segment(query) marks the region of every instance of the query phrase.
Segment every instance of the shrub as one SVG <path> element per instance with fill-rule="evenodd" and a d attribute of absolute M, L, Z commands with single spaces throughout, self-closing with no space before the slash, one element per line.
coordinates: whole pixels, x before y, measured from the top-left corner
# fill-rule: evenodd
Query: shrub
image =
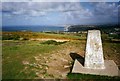
<path fill-rule="evenodd" d="M 48 44 L 59 45 L 64 43 L 66 42 L 58 42 L 53 40 L 49 40 L 41 43 L 42 44 L 47 44 L 50 45 Z"/>
<path fill-rule="evenodd" d="M 24 38 L 21 40 L 29 40 L 29 38 Z"/>
<path fill-rule="evenodd" d="M 114 39 L 120 39 L 120 34 L 109 34 L 109 38 L 110 37 Z"/>
<path fill-rule="evenodd" d="M 19 40 L 20 38 L 20 36 L 18 35 L 3 35 L 2 38 L 2 40 Z"/>

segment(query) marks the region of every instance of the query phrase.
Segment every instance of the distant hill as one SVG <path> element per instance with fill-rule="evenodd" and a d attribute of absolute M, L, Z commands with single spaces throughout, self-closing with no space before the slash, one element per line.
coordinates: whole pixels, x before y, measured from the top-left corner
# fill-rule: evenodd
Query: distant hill
<path fill-rule="evenodd" d="M 96 29 L 100 30 L 106 33 L 115 32 L 116 31 L 115 28 L 119 28 L 119 25 L 72 25 L 68 27 L 68 32 L 75 32 L 84 31 Z"/>

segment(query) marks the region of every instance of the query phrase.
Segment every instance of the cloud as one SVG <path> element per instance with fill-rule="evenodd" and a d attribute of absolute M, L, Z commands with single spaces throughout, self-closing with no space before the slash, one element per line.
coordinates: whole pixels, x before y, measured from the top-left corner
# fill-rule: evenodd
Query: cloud
<path fill-rule="evenodd" d="M 92 4 L 97 6 L 94 7 L 94 11 L 93 12 L 87 8 L 82 7 L 80 3 L 76 2 L 67 2 L 61 3 L 63 2 L 59 3 L 61 2 L 56 3 L 58 2 L 18 2 L 20 3 L 14 2 L 4 2 L 2 7 L 2 11 L 7 13 L 7 12 L 12 14 L 15 15 L 19 15 L 23 14 L 21 15 L 37 16 L 42 16 L 46 15 L 50 12 L 68 12 L 70 14 L 80 15 L 91 16 L 94 14 L 95 15 L 105 15 L 116 16 L 118 12 L 118 9 L 115 3 L 109 4 L 104 2 L 100 3 L 102 2 L 96 4 Z"/>
<path fill-rule="evenodd" d="M 20 3 L 10 2 L 5 3 L 7 2 L 3 3 L 2 9 L 3 13 L 6 12 L 8 12 L 9 14 L 9 12 L 14 15 L 21 15 L 22 13 L 22 15 L 37 16 L 45 15 L 45 13 L 54 12 L 67 12 L 71 11 L 69 12 L 76 11 L 80 11 L 82 8 L 80 4 L 81 3 L 51 3 L 53 2 L 49 3 L 51 2 L 46 3 L 48 2 L 44 3 L 40 2 L 41 3 L 33 2 L 25 2 L 21 3 L 23 2 Z"/>
<path fill-rule="evenodd" d="M 24 19 L 28 19 L 33 17 L 33 18 L 46 19 L 46 21 L 49 20 L 49 21 L 53 19 L 51 18 L 55 18 L 52 20 L 56 20 L 56 24 L 58 20 L 58 22 L 67 23 L 79 23 L 84 21 L 85 22 L 96 22 L 104 20 L 103 21 L 103 22 L 107 21 L 111 21 L 109 20 L 112 19 L 117 18 L 118 14 L 118 9 L 120 6 L 115 3 L 96 2 L 97 3 L 85 3 L 83 4 L 88 4 L 86 5 L 82 5 L 83 3 L 77 2 L 1 2 L 3 3 L 2 8 L 3 15 L 4 14 L 8 15 L 15 16 L 22 16 L 27 17 Z"/>
<path fill-rule="evenodd" d="M 114 3 L 100 3 L 96 4 L 96 7 L 94 9 L 94 10 L 93 14 L 97 16 L 109 16 L 113 17 L 117 16 L 118 12 L 118 8 L 116 7 L 119 6 Z"/>
<path fill-rule="evenodd" d="M 2 2 L 26 2 L 30 1 L 35 2 L 118 2 L 120 0 L 2 0 Z"/>
<path fill-rule="evenodd" d="M 19 15 L 34 16 L 41 16 L 45 15 L 48 10 L 48 8 L 52 8 L 50 6 L 50 4 L 46 3 L 46 4 L 34 2 L 18 2 L 20 3 L 14 2 L 4 2 L 2 6 L 2 12 L 5 13 L 13 15 Z"/>
<path fill-rule="evenodd" d="M 79 2 L 84 0 L 4 0 L 1 2 L 30 2 L 28 1 L 35 2 Z"/>
<path fill-rule="evenodd" d="M 35 2 L 20 2 L 22 3 L 18 2 L 20 3 L 15 2 L 17 3 L 13 2 L 5 2 L 4 4 L 3 2 L 3 6 L 2 8 L 3 14 L 7 14 L 8 16 L 8 14 L 12 16 L 17 16 L 21 15 L 20 16 L 22 15 L 26 18 L 24 19 L 29 19 L 31 17 L 43 17 L 45 18 L 44 19 L 48 19 L 45 21 L 52 19 L 53 19 L 53 16 L 54 16 L 54 20 L 56 20 L 60 22 L 65 23 L 65 22 L 68 23 L 68 22 L 72 23 L 74 20 L 74 23 L 76 19 L 81 18 L 81 16 L 91 16 L 91 13 L 89 9 L 86 9 L 82 7 L 80 3 L 76 2 L 63 2 L 65 3 L 61 2 L 62 3 L 58 2 L 59 3 L 55 2 L 42 2 L 44 3 L 40 2 L 41 3 Z M 53 15 L 52 17 L 51 14 L 53 14 Z M 43 19 L 44 18 L 40 18 L 41 19 Z"/>

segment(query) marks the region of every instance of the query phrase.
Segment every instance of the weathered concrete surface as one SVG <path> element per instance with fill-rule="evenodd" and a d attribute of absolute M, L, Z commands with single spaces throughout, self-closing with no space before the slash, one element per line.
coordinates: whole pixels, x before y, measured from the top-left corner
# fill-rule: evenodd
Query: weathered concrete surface
<path fill-rule="evenodd" d="M 90 74 L 99 75 L 114 76 L 119 76 L 119 70 L 117 66 L 114 61 L 110 60 L 106 60 L 104 61 L 103 55 L 102 44 L 101 39 L 101 35 L 99 30 L 90 30 L 89 32 L 88 30 L 88 34 L 86 47 L 85 58 L 84 66 L 77 60 L 79 59 L 76 59 L 72 70 L 72 73 L 77 73 Z"/>
<path fill-rule="evenodd" d="M 85 68 L 76 58 L 72 71 L 72 73 L 79 73 L 88 74 L 99 75 L 112 76 L 119 76 L 118 73 L 119 69 L 118 68 L 113 60 L 105 60 L 105 67 L 107 68 L 103 69 L 91 69 Z"/>
<path fill-rule="evenodd" d="M 96 69 L 104 69 L 105 68 L 104 65 L 103 51 L 102 48 L 101 35 L 99 30 L 89 30 L 88 33 L 86 46 L 85 59 L 85 64 L 84 62 L 85 68 Z"/>

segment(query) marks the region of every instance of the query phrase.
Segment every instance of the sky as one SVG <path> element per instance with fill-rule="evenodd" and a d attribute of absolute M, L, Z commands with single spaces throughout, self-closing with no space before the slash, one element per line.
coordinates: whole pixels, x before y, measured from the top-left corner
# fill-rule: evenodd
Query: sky
<path fill-rule="evenodd" d="M 2 13 L 2 25 L 5 26 L 9 26 L 32 25 L 78 25 L 99 24 L 109 24 L 118 23 L 118 18 L 120 17 L 118 13 L 119 11 L 120 5 L 117 3 L 119 2 L 2 2 L 0 5 L 2 5 L 0 8 L 0 13 Z"/>

